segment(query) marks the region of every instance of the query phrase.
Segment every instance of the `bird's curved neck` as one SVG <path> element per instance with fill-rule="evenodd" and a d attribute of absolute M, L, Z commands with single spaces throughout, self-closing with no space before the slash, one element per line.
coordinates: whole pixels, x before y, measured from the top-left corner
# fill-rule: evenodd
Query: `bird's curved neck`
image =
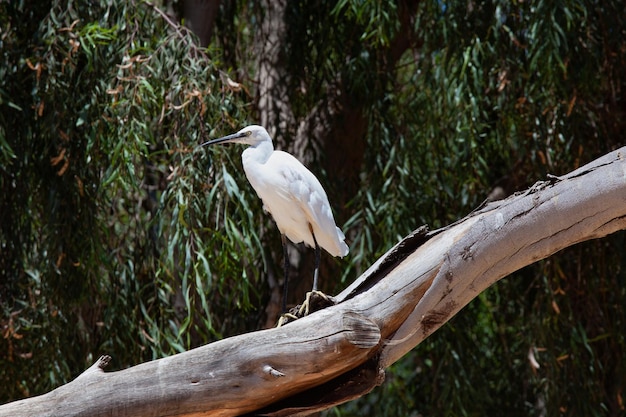
<path fill-rule="evenodd" d="M 249 147 L 244 150 L 242 154 L 242 158 L 244 166 L 247 164 L 252 163 L 264 164 L 269 159 L 271 155 L 274 150 L 272 143 L 269 141 L 264 141 Z"/>

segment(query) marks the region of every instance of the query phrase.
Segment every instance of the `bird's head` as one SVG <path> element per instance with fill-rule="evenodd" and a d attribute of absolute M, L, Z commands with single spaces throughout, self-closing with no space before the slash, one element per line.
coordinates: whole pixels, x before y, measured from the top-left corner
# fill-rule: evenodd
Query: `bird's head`
<path fill-rule="evenodd" d="M 264 127 L 257 125 L 250 125 L 233 134 L 209 141 L 199 145 L 200 147 L 210 145 L 224 143 L 237 143 L 255 146 L 264 142 L 272 142 L 271 138 Z"/>

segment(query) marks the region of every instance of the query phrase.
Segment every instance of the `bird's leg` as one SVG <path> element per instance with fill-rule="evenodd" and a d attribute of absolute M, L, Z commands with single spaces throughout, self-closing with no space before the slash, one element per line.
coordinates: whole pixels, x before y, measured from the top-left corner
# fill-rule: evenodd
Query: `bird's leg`
<path fill-rule="evenodd" d="M 315 246 L 315 261 L 314 276 L 313 283 L 312 292 L 317 292 L 318 282 L 319 269 L 320 263 L 320 248 L 315 237 L 315 235 L 311 229 L 311 232 Z"/>
<path fill-rule="evenodd" d="M 287 300 L 288 291 L 289 275 L 289 262 L 287 244 L 285 235 L 281 233 L 281 238 L 282 242 L 284 259 L 284 279 L 283 286 L 282 309 L 283 314 L 287 312 L 286 304 Z"/>
<path fill-rule="evenodd" d="M 287 244 L 286 238 L 284 234 L 281 234 L 281 239 L 283 248 L 284 262 L 284 280 L 283 284 L 282 307 L 282 314 L 277 324 L 277 327 L 280 327 L 291 320 L 295 320 L 299 318 L 291 313 L 287 311 L 286 305 L 288 292 L 289 274 L 289 262 Z"/>
<path fill-rule="evenodd" d="M 321 254 L 320 247 L 317 241 L 311 225 L 309 223 L 309 227 L 314 242 L 315 248 L 315 267 L 314 272 L 313 287 L 311 292 L 307 293 L 306 298 L 299 310 L 299 314 L 302 316 L 305 316 L 309 314 L 311 305 L 311 296 L 314 295 L 328 302 L 329 298 L 325 294 L 321 292 L 317 289 L 318 285 L 318 277 L 319 273 L 320 261 Z"/>
<path fill-rule="evenodd" d="M 321 254 L 320 247 L 313 232 L 311 225 L 308 225 L 312 235 L 315 247 L 315 267 L 312 291 L 308 292 L 304 301 L 301 305 L 291 312 L 287 312 L 285 301 L 287 296 L 288 270 L 288 262 L 285 236 L 281 235 L 284 249 L 285 263 L 285 272 L 283 302 L 283 313 L 276 327 L 280 327 L 288 322 L 309 315 L 312 301 L 316 309 L 324 308 L 335 303 L 331 296 L 330 298 L 317 289 Z"/>

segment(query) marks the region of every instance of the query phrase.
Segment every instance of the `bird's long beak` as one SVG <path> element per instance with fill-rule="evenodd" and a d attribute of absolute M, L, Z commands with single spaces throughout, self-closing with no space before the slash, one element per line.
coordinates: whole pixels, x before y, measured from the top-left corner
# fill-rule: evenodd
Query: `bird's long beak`
<path fill-rule="evenodd" d="M 234 142 L 241 138 L 248 136 L 247 132 L 239 132 L 232 134 L 219 138 L 208 141 L 198 145 L 198 147 L 202 147 L 216 144 Z"/>

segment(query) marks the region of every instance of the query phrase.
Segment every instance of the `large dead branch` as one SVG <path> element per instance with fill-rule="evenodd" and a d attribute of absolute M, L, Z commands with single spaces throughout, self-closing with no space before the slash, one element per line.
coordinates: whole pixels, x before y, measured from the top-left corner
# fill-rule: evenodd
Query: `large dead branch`
<path fill-rule="evenodd" d="M 279 328 L 236 336 L 183 353 L 115 372 L 103 372 L 107 358 L 103 358 L 75 380 L 44 395 L 0 406 L 0 416 L 116 415 L 121 416 L 229 416 L 245 414 L 284 415 L 304 415 L 363 395 L 383 380 L 384 369 L 426 338 L 487 287 L 514 271 L 576 243 L 601 237 L 626 228 L 626 148 L 621 148 L 563 177 L 553 177 L 505 200 L 489 204 L 449 227 L 431 232 L 419 230 L 406 238 L 379 260 L 361 277 L 336 297 L 337 304 Z"/>

